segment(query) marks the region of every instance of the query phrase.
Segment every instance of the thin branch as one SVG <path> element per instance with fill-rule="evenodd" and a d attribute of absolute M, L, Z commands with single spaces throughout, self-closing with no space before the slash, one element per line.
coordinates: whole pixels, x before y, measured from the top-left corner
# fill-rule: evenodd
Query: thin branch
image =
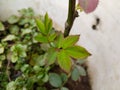
<path fill-rule="evenodd" d="M 76 0 L 69 0 L 68 12 L 68 16 L 67 20 L 65 24 L 64 37 L 67 37 L 68 36 L 73 25 L 73 23 L 76 17 L 78 17 L 78 14 L 76 10 L 75 11 Z"/>

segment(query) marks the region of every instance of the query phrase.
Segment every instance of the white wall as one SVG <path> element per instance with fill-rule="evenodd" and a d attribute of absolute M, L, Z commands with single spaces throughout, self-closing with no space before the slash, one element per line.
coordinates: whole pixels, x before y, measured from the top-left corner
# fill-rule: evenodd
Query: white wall
<path fill-rule="evenodd" d="M 14 14 L 18 14 L 17 10 L 19 10 L 23 8 L 25 8 L 32 7 L 37 14 L 46 14 L 44 13 L 48 12 L 49 16 L 56 22 L 58 23 L 56 24 L 60 26 L 59 28 L 62 28 L 64 26 L 64 23 L 66 19 L 67 13 L 67 5 L 68 1 L 66 0 L 60 0 L 60 2 L 57 1 L 59 0 L 53 0 L 55 1 L 49 0 L 0 0 L 0 20 L 6 20 L 10 15 Z M 61 26 L 62 25 L 62 27 Z"/>
<path fill-rule="evenodd" d="M 76 20 L 72 29 L 71 34 L 81 34 L 81 38 L 78 44 L 79 44 L 87 48 L 92 54 L 92 56 L 88 58 L 88 65 L 89 73 L 93 90 L 120 90 L 120 46 L 120 20 L 120 1 L 118 0 L 100 0 L 98 8 L 93 13 L 89 14 L 85 14 L 84 12 L 80 13 L 80 17 L 76 19 Z M 41 13 L 44 14 L 47 10 L 49 14 L 58 25 L 62 28 L 64 27 L 64 23 L 66 19 L 67 15 L 67 6 L 68 0 L 0 0 L 0 19 L 4 20 L 8 18 L 11 14 L 17 14 L 17 10 L 21 9 L 22 8 L 33 7 L 33 8 L 37 13 Z M 100 23 L 97 27 L 97 30 L 94 30 L 90 27 L 92 27 L 92 25 L 96 23 L 96 17 L 100 18 Z"/>

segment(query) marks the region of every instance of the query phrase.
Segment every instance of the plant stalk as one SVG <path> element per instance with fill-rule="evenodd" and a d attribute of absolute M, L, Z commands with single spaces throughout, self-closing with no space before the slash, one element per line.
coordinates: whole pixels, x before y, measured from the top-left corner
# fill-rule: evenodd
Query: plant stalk
<path fill-rule="evenodd" d="M 76 10 L 75 9 L 76 4 L 76 0 L 69 0 L 68 12 L 68 16 L 65 24 L 64 37 L 67 37 L 68 36 L 73 25 L 73 23 L 76 17 L 78 17 L 78 14 Z"/>

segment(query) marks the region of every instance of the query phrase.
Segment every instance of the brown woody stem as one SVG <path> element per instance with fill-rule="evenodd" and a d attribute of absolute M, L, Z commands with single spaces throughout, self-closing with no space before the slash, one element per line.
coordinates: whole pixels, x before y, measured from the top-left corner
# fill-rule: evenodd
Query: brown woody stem
<path fill-rule="evenodd" d="M 68 12 L 68 16 L 67 20 L 65 24 L 64 37 L 67 37 L 68 36 L 73 25 L 73 23 L 75 19 L 78 15 L 77 11 L 75 10 L 76 0 L 69 0 Z"/>

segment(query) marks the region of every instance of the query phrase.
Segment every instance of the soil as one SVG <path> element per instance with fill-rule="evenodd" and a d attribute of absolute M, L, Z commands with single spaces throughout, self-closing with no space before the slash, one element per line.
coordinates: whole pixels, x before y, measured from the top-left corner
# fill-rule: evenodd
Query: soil
<path fill-rule="evenodd" d="M 74 81 L 70 79 L 68 81 L 65 86 L 66 87 L 70 90 L 93 90 L 91 89 L 90 80 L 88 74 L 88 72 L 86 76 L 79 77 L 81 78 L 77 81 Z M 57 73 L 61 72 L 61 68 L 60 70 L 59 67 L 55 67 L 55 71 L 54 69 L 53 72 L 57 72 Z M 48 84 L 45 86 L 49 89 L 46 90 L 49 90 L 53 88 Z M 85 68 L 85 69 L 87 73 L 87 66 L 85 65 L 82 66 Z"/>
<path fill-rule="evenodd" d="M 79 81 L 74 82 L 76 81 L 68 81 L 70 82 L 66 84 L 66 87 L 70 88 L 68 89 L 70 90 L 91 90 L 91 86 L 90 85 L 88 76 L 81 77 L 81 80 Z"/>
<path fill-rule="evenodd" d="M 90 84 L 90 80 L 89 79 L 88 72 L 86 76 L 83 76 L 79 78 L 81 79 L 77 81 L 69 80 L 67 84 L 66 83 L 66 87 L 70 88 L 68 89 L 71 90 L 92 90 Z M 87 67 L 86 66 L 84 67 L 87 72 Z"/>

